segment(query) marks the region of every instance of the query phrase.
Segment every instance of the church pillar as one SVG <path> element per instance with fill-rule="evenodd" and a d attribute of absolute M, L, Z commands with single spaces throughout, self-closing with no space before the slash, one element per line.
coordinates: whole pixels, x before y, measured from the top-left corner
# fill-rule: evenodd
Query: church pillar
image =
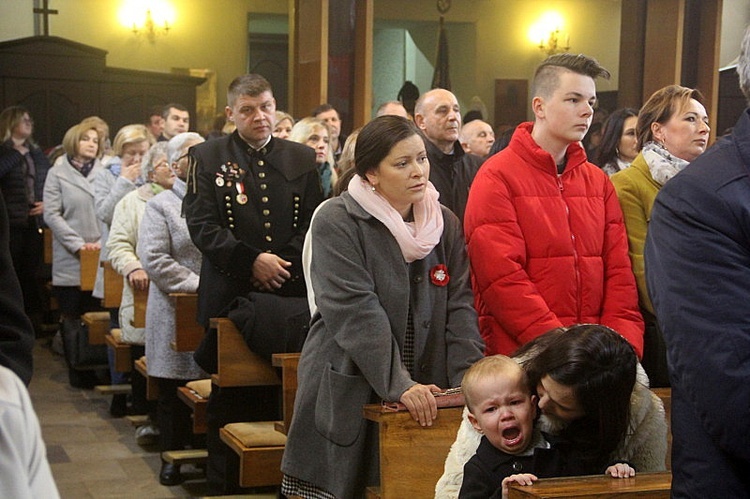
<path fill-rule="evenodd" d="M 292 106 L 294 116 L 299 117 L 307 116 L 319 104 L 328 102 L 338 110 L 343 122 L 343 130 L 348 131 L 369 121 L 372 104 L 372 68 L 373 8 L 374 0 L 290 0 L 290 31 L 292 51 Z"/>
<path fill-rule="evenodd" d="M 618 92 L 618 105 L 638 108 L 657 90 L 672 83 L 699 89 L 705 98 L 704 102 L 712 127 L 711 140 L 715 137 L 717 116 L 721 16 L 723 0 L 622 0 L 621 41 Z"/>

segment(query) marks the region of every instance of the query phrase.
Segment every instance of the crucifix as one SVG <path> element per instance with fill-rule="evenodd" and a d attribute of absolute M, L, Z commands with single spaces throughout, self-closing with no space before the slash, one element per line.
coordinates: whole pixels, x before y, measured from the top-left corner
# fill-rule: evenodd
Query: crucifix
<path fill-rule="evenodd" d="M 54 15 L 58 14 L 58 10 L 49 9 L 49 0 L 43 0 L 43 7 L 41 8 L 35 7 L 33 10 L 34 14 L 42 14 L 43 28 L 43 36 L 49 36 L 49 15 Z"/>

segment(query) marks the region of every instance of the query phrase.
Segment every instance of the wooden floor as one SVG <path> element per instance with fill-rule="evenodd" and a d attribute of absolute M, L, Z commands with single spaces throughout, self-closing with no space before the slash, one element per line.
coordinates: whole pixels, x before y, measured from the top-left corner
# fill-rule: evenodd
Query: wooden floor
<path fill-rule="evenodd" d="M 40 421 L 51 468 L 62 498 L 77 499 L 122 498 L 139 498 L 206 497 L 205 474 L 191 466 L 183 466 L 183 473 L 188 479 L 182 485 L 170 487 L 161 486 L 158 481 L 160 459 L 157 447 L 142 447 L 135 443 L 134 429 L 125 418 L 113 419 L 108 412 L 110 399 L 89 390 L 71 388 L 67 381 L 67 371 L 62 357 L 53 353 L 49 347 L 50 339 L 38 339 L 34 353 L 34 375 L 30 388 L 31 398 Z M 276 498 L 275 494 L 244 496 L 259 499 Z"/>

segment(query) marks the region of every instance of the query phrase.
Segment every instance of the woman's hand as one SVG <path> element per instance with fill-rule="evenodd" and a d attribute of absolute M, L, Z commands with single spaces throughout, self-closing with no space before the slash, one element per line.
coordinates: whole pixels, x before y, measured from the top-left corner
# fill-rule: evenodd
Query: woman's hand
<path fill-rule="evenodd" d="M 528 486 L 533 484 L 533 481 L 537 481 L 538 477 L 532 474 L 528 473 L 524 473 L 520 474 L 514 474 L 507 477 L 502 481 L 502 499 L 508 499 L 508 487 L 510 483 L 518 483 L 519 485 Z"/>
<path fill-rule="evenodd" d="M 415 384 L 404 392 L 399 401 L 406 406 L 414 420 L 418 422 L 421 426 L 431 426 L 433 421 L 437 416 L 437 403 L 433 393 L 443 391 L 434 384 L 429 385 Z"/>
<path fill-rule="evenodd" d="M 121 171 L 120 175 L 125 178 L 134 183 L 135 183 L 141 172 L 140 159 L 121 164 Z"/>
<path fill-rule="evenodd" d="M 149 279 L 147 273 L 142 269 L 138 269 L 129 273 L 127 277 L 129 283 L 133 289 L 138 290 L 146 290 L 149 284 Z"/>
<path fill-rule="evenodd" d="M 606 469 L 605 474 L 608 474 L 615 478 L 625 478 L 632 477 L 636 475 L 636 470 L 626 463 L 617 463 L 617 464 L 610 466 Z"/>
<path fill-rule="evenodd" d="M 101 247 L 100 242 L 96 242 L 92 243 L 86 243 L 81 247 L 79 251 L 96 251 L 101 249 Z"/>

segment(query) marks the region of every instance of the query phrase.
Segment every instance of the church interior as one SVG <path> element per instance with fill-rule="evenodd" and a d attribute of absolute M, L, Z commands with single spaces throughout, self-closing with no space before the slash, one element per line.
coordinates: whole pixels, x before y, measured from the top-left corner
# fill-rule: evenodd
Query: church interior
<path fill-rule="evenodd" d="M 213 0 L 16 0 L 0 2 L 0 109 L 21 104 L 33 114 L 35 139 L 45 151 L 61 143 L 65 131 L 86 116 L 97 115 L 109 123 L 112 135 L 127 123 L 143 123 L 152 107 L 170 102 L 182 102 L 191 114 L 190 130 L 206 135 L 226 106 L 226 88 L 237 75 L 259 72 L 271 82 L 278 108 L 300 119 L 322 103 L 331 103 L 341 114 L 342 133 L 348 133 L 370 121 L 381 103 L 397 99 L 404 82 L 411 82 L 422 92 L 430 89 L 438 70 L 447 72 L 449 89 L 456 95 L 463 115 L 470 110 L 479 111 L 498 133 L 533 117 L 529 103 L 529 85 L 535 67 L 548 55 L 561 52 L 582 53 L 596 58 L 611 74 L 611 79 L 596 81 L 599 106 L 609 111 L 624 107 L 639 107 L 654 90 L 673 83 L 698 88 L 705 96 L 712 141 L 735 123 L 745 106 L 734 71 L 744 30 L 750 23 L 750 0 Z M 159 455 L 155 448 L 135 444 L 131 421 L 109 417 L 109 396 L 68 386 L 62 358 L 51 353 L 47 337 L 36 340 L 34 379 L 29 388 L 41 425 L 53 474 L 63 498 L 166 497 L 203 497 L 207 494 L 200 465 L 186 459 L 184 484 L 167 487 L 159 484 Z M 275 487 L 255 487 L 244 497 L 277 498 Z"/>

